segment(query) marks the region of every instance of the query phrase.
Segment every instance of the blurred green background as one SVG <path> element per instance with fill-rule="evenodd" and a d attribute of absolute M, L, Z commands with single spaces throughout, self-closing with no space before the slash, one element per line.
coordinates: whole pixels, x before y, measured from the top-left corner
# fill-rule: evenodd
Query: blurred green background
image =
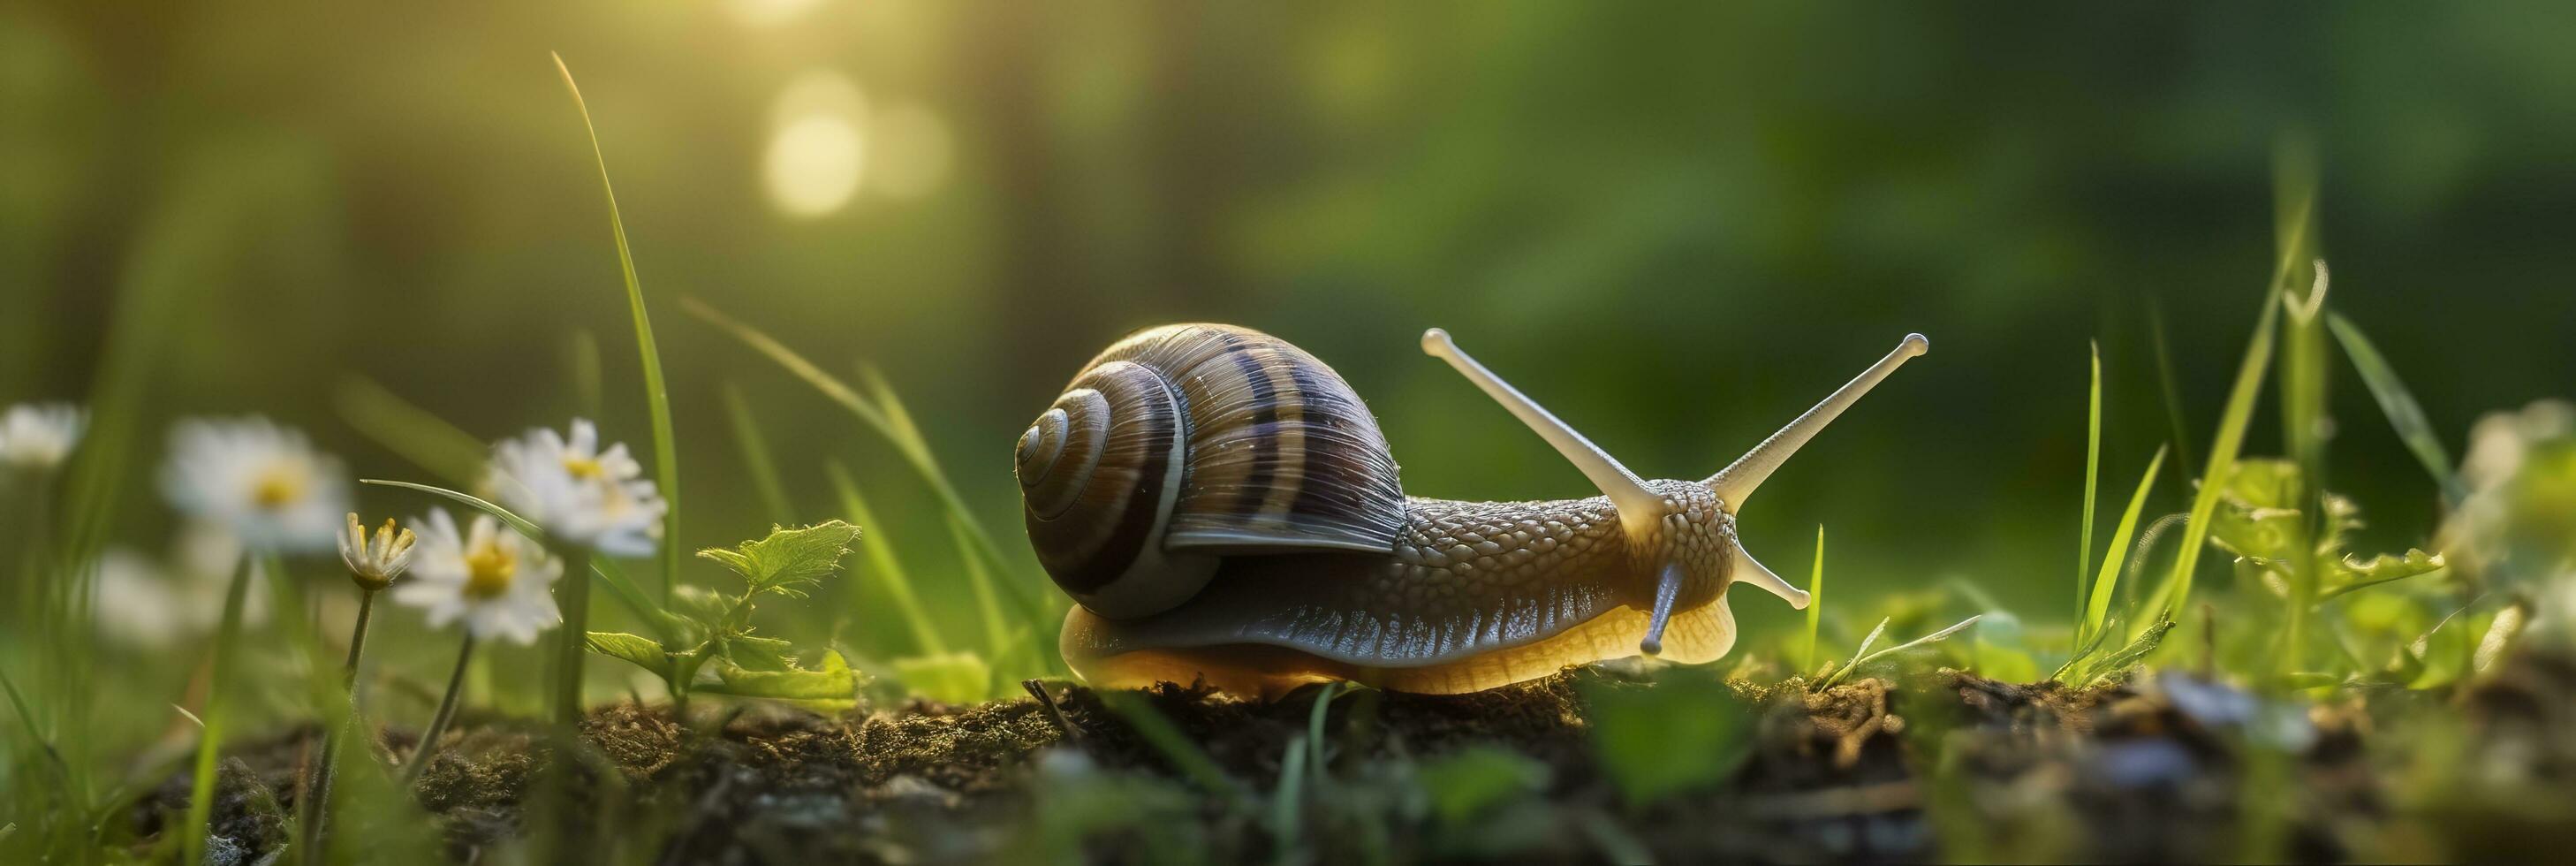
<path fill-rule="evenodd" d="M 1140 326 L 1204 318 L 1270 330 L 1334 364 L 1375 407 L 1416 495 L 1540 499 L 1590 493 L 1578 473 L 1416 344 L 1435 325 L 1645 475 L 1698 477 L 1725 463 L 1915 330 L 1935 347 L 1804 452 L 1744 515 L 1747 545 L 1781 571 L 1803 573 L 1816 525 L 1828 525 L 1835 589 L 1860 594 L 1968 577 L 2036 621 L 2066 617 L 2082 476 L 2087 340 L 2100 340 L 2106 369 L 2105 518 L 2170 428 L 2157 386 L 2149 309 L 2161 308 L 2195 455 L 2205 442 L 2272 268 L 2274 152 L 2283 140 L 2309 141 L 2321 166 L 2321 243 L 2337 277 L 2331 302 L 2373 335 L 2454 447 L 2477 414 L 2571 391 L 2571 230 L 2576 230 L 2576 8 L 2561 4 L 2214 4 L 2107 9 L 2050 4 L 932 3 L 820 0 L 260 5 L 0 2 L 0 402 L 82 398 L 95 374 L 119 293 L 151 279 L 178 280 L 137 459 L 157 463 L 162 422 L 185 414 L 262 412 L 305 428 L 362 476 L 427 477 L 345 423 L 332 398 L 351 375 L 369 378 L 488 440 L 581 412 L 579 333 L 597 340 L 607 434 L 645 449 L 650 439 L 627 311 L 587 140 L 546 54 L 561 51 L 595 113 L 672 379 L 689 547 L 731 543 L 766 526 L 719 397 L 736 383 L 759 415 L 803 519 L 838 516 L 819 462 L 849 460 L 885 512 L 872 537 L 900 544 L 958 631 L 973 623 L 937 507 L 881 438 L 677 304 L 693 296 L 767 330 L 843 376 L 879 364 L 909 403 L 966 495 L 1019 551 L 1010 443 L 1093 351 Z M 2331 486 L 2359 497 L 2381 547 L 2427 543 L 2435 492 L 2339 362 Z M 123 540 L 157 551 L 168 529 L 147 471 L 131 473 Z M 420 496 L 366 489 L 368 513 L 416 513 Z M 1739 614 L 1757 630 L 1793 622 L 1786 606 L 1746 602 Z M 2247 452 L 2278 453 L 2267 408 Z M 2179 510 L 2184 488 L 2167 481 L 2150 512 Z"/>

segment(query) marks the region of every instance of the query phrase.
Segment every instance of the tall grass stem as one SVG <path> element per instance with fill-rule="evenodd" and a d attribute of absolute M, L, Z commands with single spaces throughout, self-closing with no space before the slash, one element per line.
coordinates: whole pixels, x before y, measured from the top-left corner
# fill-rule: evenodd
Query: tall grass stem
<path fill-rule="evenodd" d="M 630 247 L 595 126 L 572 74 L 558 53 L 553 58 L 583 122 L 599 172 L 637 342 L 654 439 L 656 475 L 659 491 L 668 505 L 664 515 L 662 560 L 664 573 L 662 604 L 667 607 L 679 575 L 682 548 L 680 530 L 681 498 L 673 420 L 666 381 Z"/>

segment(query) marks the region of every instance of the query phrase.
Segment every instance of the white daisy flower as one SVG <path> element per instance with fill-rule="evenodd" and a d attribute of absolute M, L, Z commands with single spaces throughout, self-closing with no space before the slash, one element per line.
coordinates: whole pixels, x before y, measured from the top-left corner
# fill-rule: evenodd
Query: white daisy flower
<path fill-rule="evenodd" d="M 563 562 L 545 555 L 540 545 L 504 527 L 489 515 L 476 515 L 469 529 L 461 535 L 450 513 L 437 508 L 416 521 L 418 539 L 409 573 L 392 591 L 395 601 L 423 609 L 430 625 L 437 628 L 462 618 L 469 633 L 478 639 L 504 638 L 521 645 L 534 644 L 539 633 L 557 626 L 561 619 L 550 588 L 563 575 Z"/>
<path fill-rule="evenodd" d="M 23 470 L 48 470 L 60 465 L 77 445 L 85 430 L 86 417 L 83 411 L 69 404 L 51 403 L 47 404 L 20 404 L 12 406 L 0 418 L 0 465 Z"/>
<path fill-rule="evenodd" d="M 243 567 L 242 547 L 227 530 L 192 520 L 180 530 L 165 561 L 127 547 L 111 547 L 102 553 L 96 565 L 95 602 L 101 628 L 112 641 L 140 648 L 162 648 L 180 640 L 211 633 L 217 627 L 235 569 Z M 269 590 L 266 575 L 255 572 L 245 593 L 242 622 L 248 627 L 260 627 L 268 621 Z"/>
<path fill-rule="evenodd" d="M 622 443 L 600 450 L 597 430 L 590 420 L 574 419 L 569 440 L 550 429 L 533 429 L 525 436 L 497 444 L 483 485 L 502 505 L 542 527 L 552 537 L 615 556 L 647 556 L 654 553 L 668 505 Z"/>
<path fill-rule="evenodd" d="M 162 572 L 160 565 L 147 555 L 121 546 L 106 549 L 98 559 L 95 577 L 97 620 L 102 636 L 117 644 L 144 649 L 163 649 L 193 630 L 194 607 L 181 594 L 181 587 Z"/>
<path fill-rule="evenodd" d="M 363 589 L 370 592 L 383 590 L 408 567 L 416 541 L 415 533 L 410 528 L 397 528 L 395 521 L 389 519 L 370 537 L 355 511 L 347 515 L 346 532 L 338 537 L 339 551 L 355 582 Z"/>
<path fill-rule="evenodd" d="M 184 513 L 228 527 L 248 548 L 277 551 L 312 551 L 332 548 L 351 497 L 340 461 L 313 448 L 301 432 L 276 426 L 264 418 L 255 416 L 225 420 L 190 419 L 173 428 L 170 457 L 161 474 L 164 494 Z"/>

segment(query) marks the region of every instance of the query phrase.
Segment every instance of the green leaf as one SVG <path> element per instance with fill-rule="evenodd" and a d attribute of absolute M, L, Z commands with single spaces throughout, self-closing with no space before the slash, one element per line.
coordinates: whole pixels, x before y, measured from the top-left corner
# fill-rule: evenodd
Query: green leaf
<path fill-rule="evenodd" d="M 721 563 L 743 577 L 753 592 L 771 592 L 794 598 L 803 598 L 803 587 L 813 586 L 840 568 L 840 562 L 861 533 L 860 527 L 836 520 L 813 526 L 793 529 L 774 527 L 767 538 L 743 543 L 733 550 L 711 548 L 699 551 L 698 556 Z"/>
<path fill-rule="evenodd" d="M 1645 806 L 1681 791 L 1709 786 L 1728 776 L 1749 751 L 1756 711 L 1740 700 L 1728 686 L 1703 672 L 1694 675 L 1686 669 L 1644 687 L 1586 678 L 1577 686 L 1590 718 L 1590 742 L 1604 772 L 1631 806 Z"/>
<path fill-rule="evenodd" d="M 989 695 L 992 672 L 990 664 L 973 652 L 954 652 L 922 656 L 895 658 L 891 663 L 897 677 L 913 693 L 938 702 L 953 704 L 969 704 L 983 701 Z"/>
<path fill-rule="evenodd" d="M 590 631 L 585 634 L 585 647 L 591 652 L 623 660 L 642 668 L 666 680 L 670 679 L 669 657 L 664 647 L 650 638 L 627 633 Z"/>
<path fill-rule="evenodd" d="M 629 244 L 597 133 L 584 99 L 560 54 L 553 56 L 583 121 L 599 171 L 627 299 L 636 334 L 654 439 L 657 487 L 667 506 L 663 524 L 665 591 L 677 584 L 680 494 L 674 426 L 666 382 Z"/>
<path fill-rule="evenodd" d="M 2367 588 L 2441 570 L 2447 566 L 2446 558 L 2440 554 L 2429 554 L 2423 550 L 2410 548 L 2404 555 L 2380 555 L 2364 561 L 2348 555 L 2328 569 L 2339 578 L 2337 584 L 2327 587 L 2318 597 L 2319 604 L 2337 596 Z"/>
<path fill-rule="evenodd" d="M 1549 766 L 1516 752 L 1482 744 L 1424 763 L 1419 772 L 1419 780 L 1430 799 L 1434 816 L 1451 828 L 1463 827 L 1496 807 L 1544 791 L 1551 777 Z"/>
<path fill-rule="evenodd" d="M 783 671 L 792 669 L 793 646 L 786 640 L 748 635 L 736 635 L 725 642 L 723 656 L 745 669 L 755 671 Z"/>
<path fill-rule="evenodd" d="M 751 670 L 722 659 L 713 660 L 700 669 L 693 691 L 734 696 L 786 700 L 842 709 L 855 705 L 859 678 L 837 652 L 826 650 L 818 668 L 810 670 L 790 665 L 786 670 L 772 671 Z"/>

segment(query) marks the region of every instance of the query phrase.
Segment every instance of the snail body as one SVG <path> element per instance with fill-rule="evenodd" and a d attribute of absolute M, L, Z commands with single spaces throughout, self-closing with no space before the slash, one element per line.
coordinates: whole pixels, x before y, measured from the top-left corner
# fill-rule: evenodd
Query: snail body
<path fill-rule="evenodd" d="M 1366 406 L 1329 366 L 1275 337 L 1240 327 L 1185 323 L 1141 331 L 1103 350 L 1022 436 L 1016 454 L 1029 534 L 1043 566 L 1077 603 L 1068 613 L 1059 645 L 1073 673 L 1099 688 L 1200 681 L 1237 694 L 1276 694 L 1308 682 L 1346 680 L 1417 693 L 1465 693 L 1548 675 L 1568 666 L 1647 653 L 1686 663 L 1713 661 L 1730 650 L 1736 632 L 1724 592 L 1734 581 L 1751 581 L 1803 609 L 1807 596 L 1753 560 L 1736 540 L 1734 516 L 1752 490 L 1806 440 L 1927 343 L 1918 335 L 1730 467 L 1704 480 L 1642 480 L 1462 352 L 1438 329 L 1424 334 L 1425 351 L 1449 362 L 1570 458 L 1605 495 L 1571 501 L 1473 502 L 1406 496 L 1389 449 Z"/>

